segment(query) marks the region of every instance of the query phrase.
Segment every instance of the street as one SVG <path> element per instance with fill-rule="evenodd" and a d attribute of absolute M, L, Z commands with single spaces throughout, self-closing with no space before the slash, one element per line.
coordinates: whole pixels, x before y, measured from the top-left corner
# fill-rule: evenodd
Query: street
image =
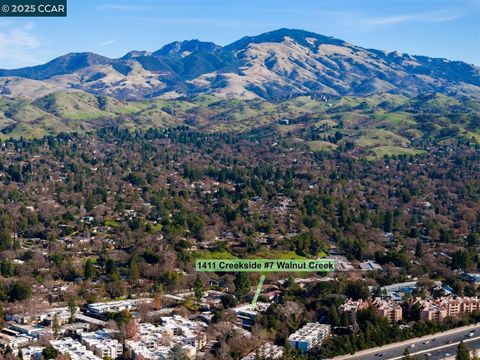
<path fill-rule="evenodd" d="M 458 344 L 462 339 L 470 350 L 480 350 L 480 325 L 461 328 L 455 329 L 442 333 L 427 336 L 420 338 L 414 339 L 400 343 L 395 343 L 372 349 L 364 350 L 353 355 L 344 356 L 333 358 L 336 360 L 353 359 L 357 360 L 378 359 L 398 360 L 403 358 L 404 350 L 408 347 L 411 355 L 417 355 L 420 360 L 428 353 L 431 360 L 436 360 L 448 358 L 455 355 Z M 468 336 L 471 331 L 474 331 L 474 335 L 470 337 Z"/>

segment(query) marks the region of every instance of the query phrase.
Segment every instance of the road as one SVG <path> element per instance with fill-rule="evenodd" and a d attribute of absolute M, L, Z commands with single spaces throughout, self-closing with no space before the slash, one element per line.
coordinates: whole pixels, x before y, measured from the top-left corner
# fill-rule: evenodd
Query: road
<path fill-rule="evenodd" d="M 418 359 L 423 359 L 426 354 L 429 354 L 431 360 L 435 360 L 446 359 L 450 357 L 454 357 L 459 342 L 463 340 L 471 350 L 480 350 L 480 325 L 476 325 L 455 329 L 445 332 L 405 341 L 400 343 L 396 343 L 362 351 L 352 355 L 337 357 L 333 360 L 343 360 L 347 359 L 360 360 L 383 360 L 399 360 L 403 358 L 403 353 L 406 347 L 409 347 L 410 355 L 417 355 Z M 474 336 L 470 337 L 467 335 L 474 329 Z M 381 357 L 375 354 L 384 354 Z"/>

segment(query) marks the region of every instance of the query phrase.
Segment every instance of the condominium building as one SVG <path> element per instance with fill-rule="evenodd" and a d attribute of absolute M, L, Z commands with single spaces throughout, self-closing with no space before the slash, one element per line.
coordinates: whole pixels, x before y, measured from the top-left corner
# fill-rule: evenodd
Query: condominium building
<path fill-rule="evenodd" d="M 71 313 L 69 307 L 58 307 L 60 308 L 42 309 L 39 310 L 35 309 L 31 310 L 13 314 L 7 313 L 5 316 L 5 320 L 10 321 L 14 321 L 19 324 L 31 324 L 42 323 L 51 324 L 56 318 L 57 323 L 61 325 L 67 323 L 71 317 Z"/>
<path fill-rule="evenodd" d="M 191 358 L 195 357 L 197 351 L 205 346 L 207 341 L 206 332 L 206 325 L 202 323 L 186 319 L 178 315 L 170 317 L 161 317 L 160 325 L 156 326 L 148 323 L 142 323 L 138 324 L 138 335 L 135 339 L 126 341 L 126 345 L 136 356 L 140 355 L 147 359 L 167 359 L 170 349 L 175 345 L 180 345 Z"/>
<path fill-rule="evenodd" d="M 57 340 L 53 340 L 49 343 L 58 351 L 63 354 L 68 354 L 71 360 L 102 360 L 102 358 L 95 355 L 92 351 L 87 349 L 86 346 L 75 340 L 69 337 L 68 337 Z"/>
<path fill-rule="evenodd" d="M 331 326 L 327 324 L 315 323 L 309 323 L 289 336 L 288 340 L 292 347 L 299 350 L 303 352 L 307 352 L 313 348 L 319 345 L 330 335 L 331 331 Z"/>
<path fill-rule="evenodd" d="M 396 323 L 403 319 L 403 311 L 401 306 L 397 303 L 391 300 L 384 300 L 377 298 L 373 301 L 372 305 L 376 310 L 377 315 L 383 317 L 387 318 L 391 324 Z"/>
<path fill-rule="evenodd" d="M 421 318 L 424 320 L 432 320 L 441 321 L 447 317 L 459 318 L 466 314 L 476 311 L 480 311 L 480 298 L 476 297 L 443 297 L 436 300 L 420 300 L 416 301 L 421 305 Z"/>
<path fill-rule="evenodd" d="M 272 343 L 264 343 L 257 349 L 241 359 L 244 360 L 255 360 L 259 358 L 264 359 L 272 360 L 281 359 L 283 355 L 284 349 L 283 347 L 276 345 Z"/>
<path fill-rule="evenodd" d="M 368 302 L 361 299 L 357 300 L 348 299 L 345 303 L 341 305 L 339 309 L 343 312 L 347 314 L 349 323 L 352 326 L 356 326 L 356 322 L 357 316 L 358 311 L 368 308 L 370 305 Z"/>
<path fill-rule="evenodd" d="M 132 310 L 137 308 L 141 303 L 150 302 L 153 300 L 151 299 L 129 299 L 127 300 L 123 300 L 107 302 L 103 302 L 88 304 L 86 308 L 88 313 L 94 316 L 104 316 L 109 313 L 113 313 L 120 312 L 126 310 Z"/>
<path fill-rule="evenodd" d="M 102 358 L 108 357 L 114 359 L 122 355 L 123 351 L 123 347 L 122 344 L 113 338 L 111 331 L 105 329 L 94 332 L 79 332 L 79 336 L 81 337 L 81 343 L 85 345 L 88 349 L 92 351 L 98 356 Z"/>

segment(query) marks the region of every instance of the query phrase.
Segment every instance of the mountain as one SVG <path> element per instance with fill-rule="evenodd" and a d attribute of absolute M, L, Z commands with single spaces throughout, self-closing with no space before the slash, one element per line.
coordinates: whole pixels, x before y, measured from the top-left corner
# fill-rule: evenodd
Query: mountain
<path fill-rule="evenodd" d="M 176 55 L 184 57 L 189 55 L 192 53 L 202 51 L 216 51 L 221 49 L 222 47 L 212 42 L 204 42 L 194 39 L 195 40 L 180 41 L 176 41 L 166 45 L 152 54 L 154 56 L 172 56 Z"/>
<path fill-rule="evenodd" d="M 376 94 L 396 94 L 410 97 L 425 93 L 441 93 L 458 97 L 480 98 L 480 68 L 463 62 L 363 48 L 338 39 L 302 30 L 290 29 L 281 29 L 254 36 L 248 36 L 223 47 L 210 42 L 195 40 L 173 42 L 152 53 L 141 51 L 133 51 L 118 59 L 111 59 L 91 53 L 66 54 L 43 65 L 13 70 L 0 70 L 0 93 L 6 96 L 22 96 L 29 98 L 43 96 L 50 91 L 69 90 L 81 90 L 92 94 L 112 96 L 124 100 L 137 100 L 149 98 L 191 96 L 198 94 L 209 94 L 223 98 L 280 100 L 302 95 L 324 95 L 330 98 L 352 95 L 365 96 Z M 26 86 L 26 79 L 36 80 Z"/>
<path fill-rule="evenodd" d="M 84 53 L 70 53 L 59 57 L 45 64 L 37 66 L 27 67 L 19 69 L 9 70 L 0 70 L 0 76 L 4 77 L 7 76 L 14 76 L 40 80 L 47 79 L 53 76 L 72 73 L 78 70 L 95 65 L 101 65 L 110 64 L 115 61 L 100 55 L 89 52 Z"/>

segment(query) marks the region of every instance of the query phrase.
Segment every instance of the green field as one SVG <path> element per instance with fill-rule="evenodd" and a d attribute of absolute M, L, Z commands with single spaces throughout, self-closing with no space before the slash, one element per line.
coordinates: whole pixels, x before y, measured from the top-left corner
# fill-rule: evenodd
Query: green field
<path fill-rule="evenodd" d="M 314 152 L 318 152 L 331 151 L 336 149 L 338 145 L 323 141 L 311 141 L 307 143 L 309 147 L 310 150 Z"/>
<path fill-rule="evenodd" d="M 409 148 L 405 148 L 396 146 L 378 146 L 380 147 L 375 147 L 371 149 L 372 154 L 368 158 L 373 160 L 381 158 L 386 155 L 390 156 L 395 155 L 421 155 L 426 153 L 426 151 Z"/>

